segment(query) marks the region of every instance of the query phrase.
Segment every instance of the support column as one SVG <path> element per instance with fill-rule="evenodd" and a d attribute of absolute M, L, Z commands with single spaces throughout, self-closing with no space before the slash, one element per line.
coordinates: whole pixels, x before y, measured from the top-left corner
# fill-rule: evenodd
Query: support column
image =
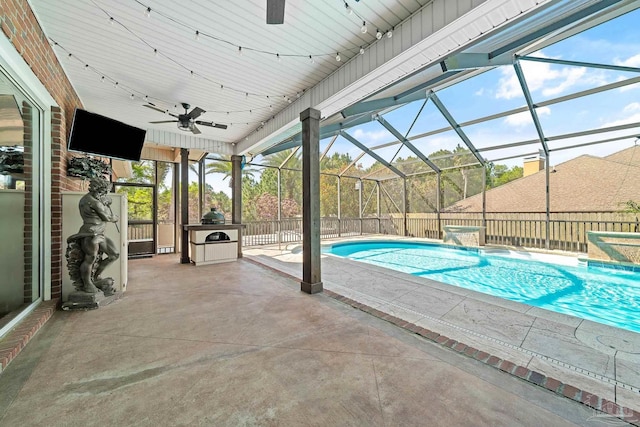
<path fill-rule="evenodd" d="M 550 249 L 551 230 L 550 229 L 551 225 L 550 218 L 550 187 L 549 183 L 550 179 L 550 168 L 549 155 L 550 154 L 546 153 L 545 158 L 545 172 L 546 192 L 545 196 L 546 204 L 546 215 L 545 219 L 546 225 L 545 248 Z"/>
<path fill-rule="evenodd" d="M 381 200 L 380 185 L 380 181 L 376 181 L 377 201 L 377 212 L 378 224 L 377 233 L 380 234 L 381 230 Z"/>
<path fill-rule="evenodd" d="M 403 224 L 404 232 L 403 234 L 405 237 L 408 236 L 408 222 L 407 217 L 408 203 L 407 184 L 406 177 L 404 177 L 403 180 Z"/>
<path fill-rule="evenodd" d="M 242 161 L 242 156 L 236 155 L 231 155 L 232 169 L 232 224 L 242 224 L 242 169 L 241 163 Z"/>
<path fill-rule="evenodd" d="M 320 222 L 320 199 L 319 195 L 320 185 L 319 148 L 319 131 L 320 111 L 309 108 L 300 113 L 300 119 L 302 123 L 303 192 L 303 279 L 301 283 L 301 291 L 311 294 L 322 292 L 323 286 L 321 279 Z"/>
<path fill-rule="evenodd" d="M 182 264 L 186 264 L 190 263 L 189 250 L 189 240 L 188 231 L 183 227 L 189 223 L 189 210 L 188 189 L 189 185 L 188 180 L 188 149 L 184 148 L 180 148 L 181 160 L 181 174 L 180 183 L 181 205 L 181 254 L 180 261 Z"/>
<path fill-rule="evenodd" d="M 437 239 L 442 239 L 442 229 L 441 218 L 442 202 L 441 179 L 441 172 L 437 172 L 437 187 L 436 191 L 437 191 L 436 197 L 437 231 L 437 235 L 438 233 Z"/>
<path fill-rule="evenodd" d="M 341 237 L 341 226 L 342 228 L 341 221 L 341 178 L 342 177 L 338 176 L 337 187 L 337 209 L 338 209 L 337 213 L 338 223 L 338 237 Z"/>
<path fill-rule="evenodd" d="M 232 224 L 242 224 L 242 156 L 236 155 L 231 155 L 232 168 L 231 177 L 232 181 Z M 242 247 L 243 247 L 242 228 L 238 228 L 238 247 L 237 254 L 238 258 L 243 258 Z"/>
<path fill-rule="evenodd" d="M 361 178 L 358 182 L 358 186 L 359 202 L 359 234 L 362 235 L 363 228 L 362 224 L 363 218 L 362 212 L 363 208 L 362 201 L 363 203 L 363 183 Z"/>

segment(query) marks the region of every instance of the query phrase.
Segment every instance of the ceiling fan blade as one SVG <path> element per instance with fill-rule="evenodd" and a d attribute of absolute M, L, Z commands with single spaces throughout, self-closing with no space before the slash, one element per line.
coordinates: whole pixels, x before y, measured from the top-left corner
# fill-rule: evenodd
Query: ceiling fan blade
<path fill-rule="evenodd" d="M 148 123 L 154 124 L 169 123 L 179 122 L 178 121 L 178 120 L 167 120 L 163 121 L 154 121 Z"/>
<path fill-rule="evenodd" d="M 163 113 L 168 113 L 168 111 L 160 108 L 154 105 L 154 104 L 148 103 L 150 104 L 144 104 L 143 106 Z"/>
<path fill-rule="evenodd" d="M 149 103 L 150 104 L 144 104 L 143 106 L 154 110 L 162 113 L 170 115 L 170 116 L 178 118 L 178 115 L 175 114 L 167 110 L 162 109 L 158 107 L 153 104 Z"/>
<path fill-rule="evenodd" d="M 206 112 L 206 111 L 198 107 L 196 107 L 190 112 L 189 112 L 187 116 L 192 119 L 194 119 L 198 117 L 203 113 Z"/>
<path fill-rule="evenodd" d="M 193 134 L 201 134 L 201 132 L 194 123 L 192 125 L 191 123 L 190 129 Z"/>
<path fill-rule="evenodd" d="M 283 24 L 284 18 L 285 0 L 267 0 L 266 19 L 266 24 Z"/>
<path fill-rule="evenodd" d="M 212 122 L 196 121 L 197 124 L 206 126 L 218 128 L 223 129 L 227 129 L 228 126 L 224 124 L 220 124 Z"/>

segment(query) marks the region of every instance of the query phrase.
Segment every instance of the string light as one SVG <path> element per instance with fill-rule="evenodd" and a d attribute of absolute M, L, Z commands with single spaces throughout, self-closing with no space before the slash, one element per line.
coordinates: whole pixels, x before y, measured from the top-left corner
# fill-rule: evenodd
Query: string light
<path fill-rule="evenodd" d="M 353 14 L 353 10 L 352 9 L 348 4 L 349 3 L 344 2 L 344 5 L 346 10 L 349 15 L 352 15 Z"/>
<path fill-rule="evenodd" d="M 377 31 L 376 34 L 376 39 L 380 40 L 382 37 L 382 32 L 381 34 L 380 30 L 375 30 Z"/>
<path fill-rule="evenodd" d="M 368 29 L 367 31 L 366 21 L 363 21 L 363 23 L 360 30 L 363 34 L 367 33 Z"/>
<path fill-rule="evenodd" d="M 315 62 L 315 61 L 312 56 L 313 55 L 309 55 L 309 62 L 312 64 L 316 63 Z"/>
<path fill-rule="evenodd" d="M 153 50 L 154 56 L 158 57 L 156 56 L 158 56 L 158 51 L 155 47 Z"/>
<path fill-rule="evenodd" d="M 387 38 L 392 38 L 393 36 L 393 32 L 392 30 L 388 30 L 387 34 Z"/>
<path fill-rule="evenodd" d="M 337 62 L 340 62 L 341 61 L 341 57 L 339 53 L 336 53 L 336 57 L 335 58 Z"/>
<path fill-rule="evenodd" d="M 145 11 L 145 15 L 148 19 L 150 17 L 151 13 L 151 8 L 149 7 L 147 7 Z"/>
<path fill-rule="evenodd" d="M 72 54 L 70 53 L 69 52 L 67 60 L 68 58 L 69 62 L 72 58 Z"/>
<path fill-rule="evenodd" d="M 241 46 L 238 46 L 238 53 L 241 57 L 243 55 L 242 48 Z"/>
<path fill-rule="evenodd" d="M 115 21 L 113 17 L 110 17 L 109 20 L 110 24 L 113 25 Z"/>
<path fill-rule="evenodd" d="M 69 60 L 76 60 L 81 63 L 84 68 L 92 71 L 100 76 L 100 82 L 103 83 L 106 79 L 113 83 L 114 88 L 121 88 L 126 91 L 128 96 L 134 95 L 134 99 L 137 93 L 140 98 L 144 98 L 148 103 L 148 95 L 145 94 L 121 84 L 114 79 L 102 73 L 97 69 L 92 67 L 70 52 L 54 40 L 50 38 L 51 44 L 63 50 Z M 218 82 L 213 81 L 204 76 L 198 74 L 193 70 L 189 70 L 184 65 L 179 64 L 181 67 L 186 69 L 192 77 L 201 77 L 205 80 L 209 81 L 220 87 L 220 91 L 224 89 L 224 85 Z M 269 100 L 271 96 L 267 95 L 258 94 L 245 91 L 240 91 L 239 89 L 229 88 L 231 91 L 244 93 L 246 97 L 252 96 L 265 98 Z M 273 109 L 273 105 L 269 104 L 262 107 L 258 107 L 257 109 Z M 283 95 L 283 101 L 291 102 L 290 98 L 286 95 Z M 239 110 L 231 112 L 235 113 L 242 113 L 250 110 Z M 208 110 L 212 113 L 224 113 L 224 111 L 220 111 Z M 158 98 L 154 98 L 162 102 L 169 103 Z M 166 55 L 162 56 L 171 60 L 171 58 Z M 153 53 L 159 53 L 156 48 Z"/>
<path fill-rule="evenodd" d="M 362 55 L 363 55 L 365 51 L 363 47 L 361 46 L 360 45 L 359 54 Z"/>
<path fill-rule="evenodd" d="M 133 100 L 134 100 L 135 97 L 133 93 L 131 94 L 130 95 L 130 99 Z"/>
<path fill-rule="evenodd" d="M 195 37 L 194 35 L 195 40 L 200 40 L 200 33 L 197 29 L 195 32 Z"/>
<path fill-rule="evenodd" d="M 279 53 L 276 54 L 278 62 L 281 62 L 281 58 L 279 54 Z"/>

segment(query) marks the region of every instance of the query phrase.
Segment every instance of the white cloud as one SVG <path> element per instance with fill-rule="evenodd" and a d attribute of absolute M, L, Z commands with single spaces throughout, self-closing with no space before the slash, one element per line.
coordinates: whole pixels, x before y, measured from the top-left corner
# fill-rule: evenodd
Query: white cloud
<path fill-rule="evenodd" d="M 603 128 L 627 124 L 640 122 L 640 112 L 628 116 L 620 119 L 605 123 L 601 126 L 599 127 Z"/>
<path fill-rule="evenodd" d="M 364 131 L 361 129 L 356 129 L 353 133 L 353 137 L 361 142 L 366 145 L 369 143 L 375 143 L 383 141 L 392 140 L 393 138 L 388 131 L 384 130 L 374 131 Z"/>
<path fill-rule="evenodd" d="M 532 124 L 533 123 L 530 111 L 519 113 L 509 116 L 504 119 L 504 124 L 515 127 L 520 127 Z M 551 111 L 549 107 L 541 107 L 536 109 L 536 111 L 539 117 L 545 115 L 550 115 Z"/>
<path fill-rule="evenodd" d="M 632 67 L 640 67 L 640 54 L 637 54 L 633 56 L 623 60 L 616 58 L 614 59 L 614 63 L 615 65 Z"/>
<path fill-rule="evenodd" d="M 638 102 L 633 102 L 627 105 L 623 108 L 623 112 L 629 112 L 640 111 L 640 103 Z"/>
<path fill-rule="evenodd" d="M 552 67 L 552 64 L 532 61 L 523 61 L 521 62 L 527 85 L 531 93 L 541 91 L 544 96 L 555 96 L 565 92 L 572 87 L 577 85 L 594 84 L 603 84 L 607 83 L 603 73 L 599 71 L 589 71 L 584 67 Z M 522 95 L 522 90 L 519 81 L 515 72 L 511 67 L 503 67 L 502 72 L 503 76 L 499 80 L 496 94 L 496 98 L 511 99 Z M 539 57 L 547 57 L 540 53 Z"/>
<path fill-rule="evenodd" d="M 482 96 L 484 94 L 485 90 L 485 88 L 481 88 L 475 92 L 474 91 L 474 95 L 478 96 Z"/>
<path fill-rule="evenodd" d="M 553 87 L 546 87 L 542 90 L 543 96 L 553 96 L 558 95 L 562 93 L 571 87 L 577 84 L 582 80 L 584 81 L 584 77 L 586 72 L 586 68 L 581 67 L 579 68 L 565 68 L 561 69 L 559 73 L 561 78 L 565 79 Z"/>

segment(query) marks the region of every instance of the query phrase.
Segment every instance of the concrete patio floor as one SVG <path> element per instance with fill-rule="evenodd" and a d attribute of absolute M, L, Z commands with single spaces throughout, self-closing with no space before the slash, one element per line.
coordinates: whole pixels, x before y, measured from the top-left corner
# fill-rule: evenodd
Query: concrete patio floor
<path fill-rule="evenodd" d="M 247 260 L 199 267 L 179 264 L 176 255 L 166 255 L 129 261 L 129 284 L 124 298 L 94 311 L 57 312 L 0 376 L 0 426 L 60 426 L 279 425 L 444 426 L 456 425 L 527 426 L 601 425 L 605 422 L 625 423 L 420 337 L 394 325 L 321 294 L 311 296 L 299 292 L 300 283 Z"/>
<path fill-rule="evenodd" d="M 322 255 L 322 273 L 324 288 L 369 306 L 511 362 L 556 379 L 625 407 L 640 411 L 640 334 L 476 292 L 396 271 L 337 257 Z M 291 243 L 288 247 L 264 246 L 245 250 L 246 256 L 270 267 L 296 277 L 301 277 L 302 257 L 298 247 Z M 407 240 L 411 239 L 386 236 L 367 236 L 368 240 L 377 238 Z M 337 238 L 333 242 L 346 240 Z"/>

